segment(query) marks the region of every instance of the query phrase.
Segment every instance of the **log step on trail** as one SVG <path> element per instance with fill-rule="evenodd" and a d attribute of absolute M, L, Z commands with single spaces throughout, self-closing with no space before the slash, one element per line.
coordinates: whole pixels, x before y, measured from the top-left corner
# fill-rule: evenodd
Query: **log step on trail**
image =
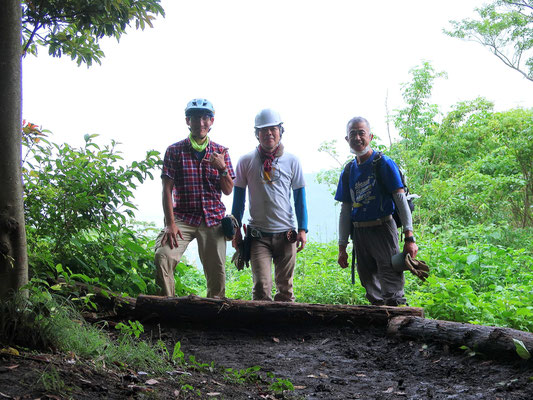
<path fill-rule="evenodd" d="M 136 319 L 143 321 L 178 324 L 183 323 L 224 324 L 239 325 L 262 324 L 299 324 L 315 323 L 330 324 L 344 324 L 349 323 L 357 325 L 363 324 L 386 327 L 389 320 L 394 317 L 405 316 L 424 317 L 424 312 L 423 308 L 407 307 L 363 306 L 314 304 L 262 301 L 250 301 L 227 299 L 219 299 L 203 298 L 193 295 L 185 297 L 165 297 L 145 295 L 139 295 L 136 301 L 135 310 Z"/>
<path fill-rule="evenodd" d="M 533 356 L 533 333 L 506 328 L 478 325 L 448 321 L 426 319 L 415 316 L 398 316 L 390 320 L 387 330 L 388 334 L 416 340 L 427 340 L 443 342 L 457 347 L 466 346 L 473 351 L 487 357 L 495 359 L 513 359 L 518 360 L 520 356 L 517 352 L 514 339 L 521 341 L 529 354 Z M 528 360 L 529 364 L 533 361 L 533 357 Z"/>

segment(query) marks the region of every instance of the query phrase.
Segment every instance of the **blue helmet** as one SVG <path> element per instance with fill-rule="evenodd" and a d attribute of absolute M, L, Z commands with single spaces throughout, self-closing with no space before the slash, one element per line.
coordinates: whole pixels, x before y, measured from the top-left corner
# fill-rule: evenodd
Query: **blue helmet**
<path fill-rule="evenodd" d="M 188 103 L 185 109 L 185 113 L 186 117 L 199 116 L 203 116 L 207 115 L 211 117 L 214 117 L 215 112 L 214 108 L 212 104 L 209 100 L 201 98 L 197 98 L 188 102 Z"/>

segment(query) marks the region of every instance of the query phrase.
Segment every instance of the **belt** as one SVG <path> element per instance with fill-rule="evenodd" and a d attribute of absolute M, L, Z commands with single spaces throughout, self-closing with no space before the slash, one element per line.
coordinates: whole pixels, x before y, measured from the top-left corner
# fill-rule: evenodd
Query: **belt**
<path fill-rule="evenodd" d="M 284 234 L 284 232 L 279 233 L 265 232 L 264 232 L 252 227 L 247 228 L 250 229 L 250 236 L 254 238 L 271 237 L 275 236 L 276 235 Z"/>
<path fill-rule="evenodd" d="M 358 228 L 373 227 L 382 225 L 391 220 L 392 220 L 392 215 L 388 215 L 388 216 L 383 217 L 375 220 L 358 222 L 353 222 L 353 227 Z"/>

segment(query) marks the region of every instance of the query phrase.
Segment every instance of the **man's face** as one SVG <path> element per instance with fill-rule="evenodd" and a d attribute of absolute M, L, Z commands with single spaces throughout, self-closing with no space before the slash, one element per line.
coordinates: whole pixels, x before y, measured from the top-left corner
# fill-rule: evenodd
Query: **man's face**
<path fill-rule="evenodd" d="M 192 135 L 195 139 L 200 140 L 204 139 L 207 135 L 210 129 L 210 128 L 214 121 L 214 117 L 209 116 L 205 115 L 203 116 L 196 116 L 186 117 L 186 122 L 190 129 Z"/>
<path fill-rule="evenodd" d="M 266 127 L 258 129 L 258 139 L 261 146 L 264 150 L 270 152 L 274 150 L 278 145 L 281 139 L 279 126 L 272 126 L 270 127 Z"/>
<path fill-rule="evenodd" d="M 362 152 L 369 146 L 373 136 L 370 132 L 369 128 L 366 123 L 362 122 L 351 123 L 348 130 L 348 134 L 346 138 L 351 148 L 357 153 Z"/>

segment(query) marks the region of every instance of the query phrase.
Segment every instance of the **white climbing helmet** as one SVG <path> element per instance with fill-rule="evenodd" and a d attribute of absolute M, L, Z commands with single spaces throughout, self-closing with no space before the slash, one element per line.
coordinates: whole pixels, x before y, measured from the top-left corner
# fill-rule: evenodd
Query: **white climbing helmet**
<path fill-rule="evenodd" d="M 283 124 L 279 113 L 271 109 L 263 109 L 256 115 L 255 120 L 255 128 L 258 129 L 273 126 L 277 126 Z"/>

